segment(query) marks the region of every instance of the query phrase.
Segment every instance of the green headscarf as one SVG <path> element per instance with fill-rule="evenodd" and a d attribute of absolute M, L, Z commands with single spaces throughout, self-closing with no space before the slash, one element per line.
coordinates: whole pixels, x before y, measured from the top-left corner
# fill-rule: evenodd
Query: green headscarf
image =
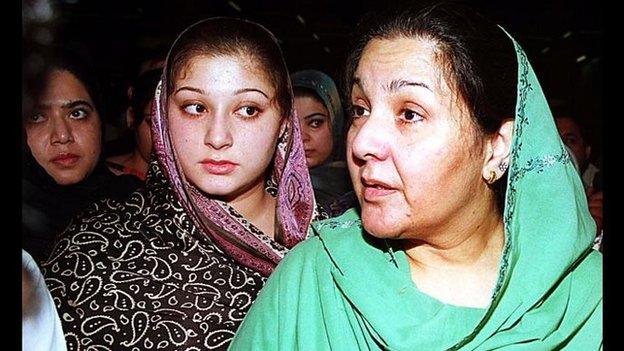
<path fill-rule="evenodd" d="M 364 231 L 356 210 L 352 209 L 340 217 L 320 222 L 314 228 L 321 234 L 297 246 L 277 268 L 247 316 L 231 346 L 231 350 L 364 350 L 499 350 L 594 350 L 602 348 L 602 255 L 591 248 L 596 226 L 589 213 L 582 183 L 560 138 L 542 90 L 524 52 L 514 40 L 518 63 L 518 82 L 516 112 L 504 214 L 506 242 L 500 264 L 499 278 L 489 308 L 483 309 L 447 305 L 419 291 L 411 280 L 406 254 L 402 251 L 393 251 L 386 241 L 372 237 Z"/>

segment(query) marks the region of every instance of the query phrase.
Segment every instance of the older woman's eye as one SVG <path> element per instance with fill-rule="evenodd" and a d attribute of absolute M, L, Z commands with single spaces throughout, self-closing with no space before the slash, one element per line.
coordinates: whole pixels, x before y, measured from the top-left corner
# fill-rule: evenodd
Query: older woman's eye
<path fill-rule="evenodd" d="M 188 104 L 183 106 L 184 111 L 189 114 L 194 115 L 198 115 L 203 113 L 207 111 L 206 110 L 204 106 L 200 104 L 194 103 L 192 104 Z"/>
<path fill-rule="evenodd" d="M 412 110 L 406 109 L 401 114 L 401 121 L 404 121 L 408 123 L 413 123 L 421 121 L 424 119 L 422 115 L 421 114 L 417 112 Z"/>
<path fill-rule="evenodd" d="M 32 123 L 40 123 L 44 121 L 45 121 L 45 117 L 43 114 L 37 113 L 39 114 L 35 114 L 27 118 L 27 122 Z"/>
<path fill-rule="evenodd" d="M 253 118 L 255 117 L 259 114 L 260 110 L 256 107 L 252 106 L 243 106 L 236 111 L 236 113 L 244 118 Z"/>
<path fill-rule="evenodd" d="M 87 117 L 88 113 L 83 109 L 77 109 L 70 112 L 69 117 L 73 119 L 82 119 L 86 117 Z"/>
<path fill-rule="evenodd" d="M 351 117 L 355 117 L 354 118 L 367 116 L 370 114 L 368 110 L 362 106 L 354 105 L 350 107 L 350 113 Z"/>

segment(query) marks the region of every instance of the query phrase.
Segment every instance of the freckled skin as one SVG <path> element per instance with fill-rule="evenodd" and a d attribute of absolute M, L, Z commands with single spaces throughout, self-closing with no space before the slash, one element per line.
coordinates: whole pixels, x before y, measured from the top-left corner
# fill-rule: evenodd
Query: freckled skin
<path fill-rule="evenodd" d="M 181 91 L 177 94 L 172 93 L 168 106 L 172 139 L 185 175 L 190 181 L 203 191 L 209 194 L 231 197 L 262 186 L 265 173 L 274 154 L 281 121 L 280 111 L 272 99 L 275 95 L 275 90 L 264 73 L 248 63 L 244 58 L 228 56 L 209 57 L 203 56 L 190 61 L 182 77 L 175 82 L 175 89 L 185 86 L 197 87 L 207 94 L 200 94 L 188 91 Z M 231 161 L 239 165 L 232 174 L 225 176 L 211 175 L 204 170 L 200 162 L 207 158 Z M 184 104 L 200 103 L 205 106 L 206 112 L 194 117 L 184 114 Z M 247 105 L 259 106 L 262 110 L 256 118 L 241 117 L 239 109 Z M 234 94 L 237 90 L 250 87 L 256 88 L 266 93 L 269 99 L 256 92 Z"/>

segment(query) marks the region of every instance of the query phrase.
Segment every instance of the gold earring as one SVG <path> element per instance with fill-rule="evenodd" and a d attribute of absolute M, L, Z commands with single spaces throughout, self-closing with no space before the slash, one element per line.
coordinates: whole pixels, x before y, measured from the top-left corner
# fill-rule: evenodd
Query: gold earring
<path fill-rule="evenodd" d="M 493 184 L 496 180 L 496 175 L 495 171 L 490 171 L 488 179 L 485 181 L 489 184 Z"/>

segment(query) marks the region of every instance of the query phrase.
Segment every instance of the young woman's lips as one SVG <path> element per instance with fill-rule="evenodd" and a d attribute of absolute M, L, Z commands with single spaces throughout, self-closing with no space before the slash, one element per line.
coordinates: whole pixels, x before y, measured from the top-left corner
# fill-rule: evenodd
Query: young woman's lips
<path fill-rule="evenodd" d="M 238 165 L 238 164 L 230 161 L 224 160 L 217 160 L 208 159 L 201 161 L 203 168 L 209 173 L 215 175 L 227 175 L 233 172 Z"/>
<path fill-rule="evenodd" d="M 63 167 L 68 168 L 73 166 L 77 163 L 80 158 L 80 156 L 73 154 L 69 153 L 65 153 L 56 156 L 50 161 L 57 165 Z"/>

